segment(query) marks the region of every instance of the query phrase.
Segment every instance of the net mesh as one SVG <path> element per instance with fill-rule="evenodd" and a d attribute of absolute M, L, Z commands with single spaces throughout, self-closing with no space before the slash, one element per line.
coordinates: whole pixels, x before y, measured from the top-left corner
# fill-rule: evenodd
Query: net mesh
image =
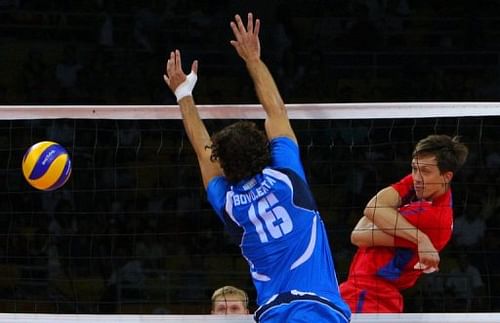
<path fill-rule="evenodd" d="M 201 183 L 197 162 L 177 114 L 169 114 L 165 119 L 156 111 L 130 107 L 116 107 L 103 118 L 98 106 L 90 114 L 79 114 L 55 109 L 44 117 L 44 108 L 20 107 L 16 116 L 14 107 L 8 107 L 0 123 L 0 181 L 4 183 L 0 191 L 0 240 L 0 312 L 70 313 L 167 313 L 190 314 L 209 313 L 211 292 L 224 285 L 235 285 L 248 291 L 253 309 L 255 297 L 246 265 L 237 246 L 231 244 L 220 223 L 208 204 Z M 405 292 L 405 307 L 407 312 L 498 312 L 499 296 L 498 262 L 499 228 L 497 212 L 500 204 L 497 193 L 500 158 L 498 148 L 500 120 L 492 106 L 460 107 L 458 116 L 442 115 L 437 102 L 431 107 L 438 117 L 427 111 L 426 117 L 393 118 L 380 106 L 365 106 L 378 111 L 375 118 L 364 117 L 355 106 L 302 106 L 291 110 L 292 124 L 298 136 L 303 163 L 330 237 L 339 280 L 344 281 L 355 249 L 350 243 L 350 234 L 369 198 L 379 189 L 397 180 L 410 170 L 411 149 L 418 140 L 432 133 L 460 135 L 471 151 L 468 162 L 453 180 L 455 218 L 472 213 L 475 221 L 465 238 L 456 236 L 443 253 L 440 273 L 423 277 L 416 286 Z M 50 192 L 35 191 L 24 181 L 21 170 L 22 155 L 30 145 L 43 140 L 54 140 L 69 150 L 73 163 L 73 174 L 63 188 Z M 241 118 L 252 119 L 262 126 L 261 116 L 250 107 L 219 108 L 206 122 L 210 131 L 219 129 L 235 120 L 234 116 L 248 108 Z M 465 252 L 476 272 L 460 272 L 456 270 L 459 257 Z M 336 119 L 335 112 L 345 109 L 345 114 Z M 403 103 L 396 108 L 404 115 L 405 107 Z M 407 116 L 416 110 L 407 107 Z M 225 112 L 228 117 L 218 120 Z"/>
<path fill-rule="evenodd" d="M 175 323 L 191 323 L 208 322 L 231 323 L 246 323 L 255 322 L 251 315 L 143 315 L 120 314 L 110 315 L 66 314 L 20 314 L 0 313 L 0 323 L 36 322 L 39 323 L 82 323 L 97 322 L 150 323 L 164 322 Z M 409 323 L 469 323 L 498 322 L 500 318 L 498 314 L 492 313 L 406 313 L 402 314 L 353 314 L 351 323 L 371 323 L 375 322 L 394 323 L 398 323 L 402 322 Z"/>

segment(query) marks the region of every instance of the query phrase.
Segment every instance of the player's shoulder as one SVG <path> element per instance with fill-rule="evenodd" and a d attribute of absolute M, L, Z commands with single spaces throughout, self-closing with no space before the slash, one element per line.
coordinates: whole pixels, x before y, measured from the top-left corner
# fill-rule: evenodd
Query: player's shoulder
<path fill-rule="evenodd" d="M 278 136 L 271 139 L 270 140 L 271 145 L 280 145 L 278 144 L 286 145 L 290 145 L 294 147 L 298 147 L 298 144 L 296 140 L 288 136 Z"/>
<path fill-rule="evenodd" d="M 436 197 L 432 200 L 432 204 L 433 208 L 441 210 L 452 210 L 452 195 L 451 190 L 447 190 L 445 193 L 437 197 Z"/>
<path fill-rule="evenodd" d="M 207 191 L 216 187 L 223 186 L 225 187 L 229 185 L 228 181 L 227 180 L 224 176 L 213 176 L 209 181 L 207 185 Z"/>

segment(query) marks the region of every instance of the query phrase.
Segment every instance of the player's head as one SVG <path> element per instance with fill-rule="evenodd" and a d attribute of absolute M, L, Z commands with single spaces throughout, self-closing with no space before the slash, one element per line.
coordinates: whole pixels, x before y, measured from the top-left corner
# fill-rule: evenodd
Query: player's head
<path fill-rule="evenodd" d="M 432 199 L 441 195 L 447 191 L 450 182 L 455 174 L 465 162 L 468 154 L 468 148 L 455 137 L 452 138 L 446 135 L 430 135 L 417 143 L 412 155 L 412 171 L 416 193 L 419 198 Z"/>
<path fill-rule="evenodd" d="M 235 287 L 231 286 L 224 286 L 214 291 L 211 299 L 212 303 L 212 307 L 211 314 L 225 315 L 230 314 L 249 314 L 248 305 L 248 297 L 245 291 Z"/>
<path fill-rule="evenodd" d="M 212 148 L 211 157 L 212 161 L 218 161 L 220 164 L 228 181 L 232 183 L 236 183 L 242 180 L 253 176 L 261 172 L 264 168 L 270 164 L 271 158 L 269 143 L 265 133 L 257 127 L 255 123 L 247 121 L 240 121 L 222 129 L 211 137 L 212 143 L 211 150 Z"/>

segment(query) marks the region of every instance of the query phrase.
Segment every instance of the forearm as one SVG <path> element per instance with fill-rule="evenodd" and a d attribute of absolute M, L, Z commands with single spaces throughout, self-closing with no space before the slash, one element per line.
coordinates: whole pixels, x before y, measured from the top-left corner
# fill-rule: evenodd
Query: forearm
<path fill-rule="evenodd" d="M 230 42 L 234 47 L 239 55 L 244 61 L 254 85 L 257 96 L 266 113 L 265 128 L 269 140 L 282 136 L 287 137 L 296 142 L 296 138 L 290 123 L 285 106 L 273 77 L 265 64 L 260 58 L 260 42 L 259 38 L 260 20 L 256 19 L 254 25 L 253 15 L 249 12 L 247 26 L 244 25 L 239 15 L 235 15 L 235 21 L 230 24 L 234 35 L 236 39 Z"/>
<path fill-rule="evenodd" d="M 246 62 L 246 66 L 253 81 L 258 98 L 268 116 L 271 116 L 275 114 L 286 114 L 285 106 L 274 80 L 267 67 L 260 59 L 253 59 Z"/>
<path fill-rule="evenodd" d="M 427 235 L 409 222 L 396 210 L 381 205 L 365 209 L 365 215 L 378 227 L 383 231 L 395 237 L 396 236 L 409 241 L 417 245 L 421 239 L 428 239 Z"/>
<path fill-rule="evenodd" d="M 246 60 L 248 70 L 254 83 L 255 89 L 260 102 L 265 110 L 266 114 L 265 126 L 268 137 L 270 139 L 282 136 L 286 136 L 296 142 L 297 141 L 289 120 L 285 106 L 275 83 L 267 67 L 259 58 L 247 61 Z"/>
<path fill-rule="evenodd" d="M 207 130 L 203 122 L 200 117 L 198 110 L 196 107 L 192 96 L 186 96 L 179 101 L 180 110 L 183 118 L 183 122 L 186 133 L 192 145 L 195 152 L 198 157 L 202 156 L 207 153 L 205 147 L 211 144 L 211 140 Z"/>
<path fill-rule="evenodd" d="M 408 221 L 397 211 L 400 203 L 398 194 L 391 188 L 386 188 L 370 200 L 364 211 L 364 215 L 370 220 L 379 228 L 385 232 L 395 237 L 399 237 L 415 244 L 418 244 L 421 239 L 428 239 L 427 235 Z"/>
<path fill-rule="evenodd" d="M 394 236 L 391 235 L 378 228 L 376 225 L 365 216 L 363 216 L 358 223 L 354 229 L 351 234 L 351 242 L 355 245 L 361 248 L 364 247 L 371 247 L 378 246 L 395 247 L 395 241 Z"/>

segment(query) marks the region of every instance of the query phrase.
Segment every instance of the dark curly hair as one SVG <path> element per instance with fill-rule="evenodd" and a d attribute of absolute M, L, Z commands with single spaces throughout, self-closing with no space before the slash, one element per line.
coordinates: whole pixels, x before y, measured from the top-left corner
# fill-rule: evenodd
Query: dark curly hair
<path fill-rule="evenodd" d="M 271 154 L 268 140 L 265 132 L 259 129 L 255 123 L 247 121 L 239 121 L 222 129 L 211 137 L 212 144 L 209 148 L 212 150 L 211 155 L 211 161 L 219 161 L 226 177 L 230 183 L 236 183 L 242 180 L 253 176 L 261 172 L 271 161 Z"/>

